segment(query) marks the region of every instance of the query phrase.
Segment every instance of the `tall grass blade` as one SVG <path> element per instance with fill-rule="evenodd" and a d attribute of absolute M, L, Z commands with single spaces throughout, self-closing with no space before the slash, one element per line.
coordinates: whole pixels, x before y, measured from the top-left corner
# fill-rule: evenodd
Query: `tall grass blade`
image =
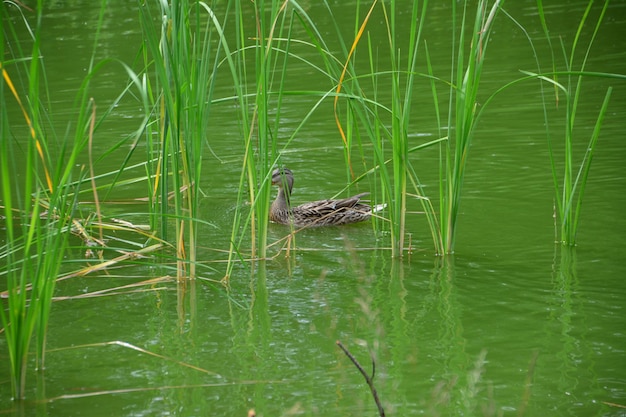
<path fill-rule="evenodd" d="M 293 14 L 288 11 L 289 0 L 262 0 L 248 5 L 235 2 L 237 42 L 236 57 L 232 72 L 236 87 L 236 98 L 240 101 L 242 133 L 244 140 L 244 153 L 238 200 L 238 208 L 233 221 L 228 267 L 224 279 L 229 280 L 234 260 L 241 257 L 244 235 L 250 238 L 250 250 L 252 258 L 266 258 L 271 186 L 270 176 L 274 166 L 279 163 L 278 134 L 280 130 L 281 114 L 287 70 L 287 58 L 290 49 Z M 254 40 L 253 50 L 254 56 L 254 80 L 246 67 L 246 63 L 249 58 L 246 46 L 250 38 Z M 247 21 L 250 11 L 245 7 L 252 7 L 255 19 L 254 33 L 246 33 Z M 247 214 L 241 209 L 247 200 L 250 204 L 250 210 Z M 298 3 L 294 2 L 294 8 L 299 9 Z M 254 88 L 253 92 L 249 92 L 247 88 Z"/>
<path fill-rule="evenodd" d="M 208 142 L 207 127 L 218 68 L 223 51 L 228 56 L 227 62 L 233 67 L 222 26 L 210 6 L 205 3 L 186 0 L 174 0 L 170 2 L 159 2 L 158 13 L 154 13 L 152 4 L 141 4 L 141 22 L 146 48 L 145 52 L 146 72 L 154 71 L 155 86 L 150 86 L 152 105 L 158 118 L 158 142 L 148 141 L 151 154 L 158 155 L 157 164 L 149 166 L 149 176 L 155 178 L 151 186 L 151 207 L 154 223 L 158 224 L 161 237 L 169 241 L 170 223 L 174 223 L 173 240 L 176 244 L 178 278 L 196 277 L 200 190 L 200 185 L 203 173 L 203 157 L 205 146 Z"/>
<path fill-rule="evenodd" d="M 46 333 L 54 289 L 64 259 L 78 196 L 85 172 L 74 173 L 78 158 L 95 131 L 95 105 L 89 99 L 89 82 L 97 70 L 94 64 L 95 47 L 85 80 L 78 90 L 76 105 L 77 118 L 75 131 L 60 142 L 58 149 L 51 149 L 56 142 L 49 139 L 54 133 L 54 127 L 43 126 L 46 116 L 43 109 L 49 108 L 48 87 L 46 83 L 44 60 L 45 54 L 41 50 L 42 17 L 45 3 L 39 0 L 36 6 L 34 27 L 27 27 L 27 32 L 31 34 L 32 48 L 28 54 L 24 52 L 11 19 L 6 17 L 7 2 L 0 3 L 0 17 L 7 30 L 2 32 L 0 56 L 5 57 L 4 45 L 9 43 L 11 52 L 22 54 L 3 61 L 0 65 L 3 74 L 0 84 L 0 168 L 2 188 L 3 213 L 5 218 L 7 243 L 0 251 L 3 262 L 0 274 L 6 277 L 7 287 L 0 312 L 9 354 L 12 394 L 13 398 L 20 399 L 25 397 L 27 389 L 26 380 L 29 358 L 33 344 L 36 355 L 36 367 L 42 370 L 45 366 Z M 19 78 L 27 81 L 27 101 L 12 81 L 11 73 L 20 74 Z M 23 120 L 12 120 L 6 110 L 12 98 L 21 110 Z M 26 144 L 14 145 L 15 132 L 25 129 L 30 133 Z M 106 2 L 102 0 L 96 34 L 99 33 Z M 24 172 L 23 177 L 10 174 L 15 172 Z M 8 39 L 3 39 L 6 33 L 12 34 Z M 28 18 L 21 21 L 28 26 Z"/>
<path fill-rule="evenodd" d="M 612 90 L 610 87 L 607 92 L 592 134 L 582 158 L 578 164 L 575 160 L 575 123 L 582 90 L 582 82 L 587 75 L 585 69 L 593 44 L 609 4 L 609 0 L 605 0 L 599 16 L 596 21 L 582 60 L 578 69 L 574 68 L 577 49 L 582 40 L 585 24 L 589 16 L 594 2 L 589 1 L 581 17 L 569 53 L 561 39 L 561 50 L 564 58 L 566 71 L 564 73 L 566 80 L 563 84 L 557 82 L 558 71 L 553 73 L 554 80 L 539 75 L 538 78 L 552 83 L 555 87 L 555 91 L 562 90 L 565 94 L 565 134 L 564 143 L 563 170 L 560 176 L 552 138 L 549 128 L 546 104 L 544 100 L 544 114 L 553 181 L 555 189 L 555 197 L 557 212 L 560 224 L 558 240 L 565 245 L 574 245 L 576 241 L 576 236 L 582 200 L 592 158 L 599 135 L 600 129 Z M 542 27 L 552 51 L 549 29 L 546 20 L 542 2 L 538 0 L 537 4 Z M 557 68 L 553 53 L 553 68 Z"/>
<path fill-rule="evenodd" d="M 578 228 L 578 224 L 584 193 L 586 186 L 591 164 L 603 121 L 608 108 L 608 104 L 612 93 L 612 87 L 609 87 L 606 94 L 590 139 L 573 186 L 578 189 L 576 201 L 576 206 L 574 209 L 574 220 L 572 229 L 573 233 L 572 240 L 574 243 L 576 240 L 576 232 Z"/>
<path fill-rule="evenodd" d="M 478 114 L 477 107 L 477 99 L 483 66 L 492 29 L 492 24 L 503 1 L 496 0 L 490 9 L 487 1 L 479 1 L 476 7 L 476 14 L 470 30 L 472 35 L 467 58 L 464 52 L 466 27 L 468 23 L 468 2 L 464 3 L 459 31 L 459 38 L 458 43 L 453 44 L 453 50 L 456 55 L 453 59 L 452 72 L 455 85 L 450 91 L 450 102 L 448 128 L 450 138 L 445 147 L 445 164 L 440 175 L 440 187 L 444 187 L 440 194 L 441 199 L 440 208 L 442 238 L 445 253 L 454 253 L 456 231 L 465 173 L 471 143 Z M 456 30 L 456 6 L 453 6 L 453 26 Z"/>

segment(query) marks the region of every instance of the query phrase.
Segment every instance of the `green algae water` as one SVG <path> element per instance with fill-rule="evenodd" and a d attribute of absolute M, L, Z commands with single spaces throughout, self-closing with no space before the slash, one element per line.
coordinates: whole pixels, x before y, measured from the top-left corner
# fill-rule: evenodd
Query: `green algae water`
<path fill-rule="evenodd" d="M 480 122 L 469 157 L 455 255 L 435 257 L 429 232 L 417 201 L 410 202 L 409 226 L 411 251 L 402 260 L 391 259 L 385 236 L 375 233 L 370 223 L 306 230 L 297 234 L 290 253 L 272 248 L 273 259 L 236 264 L 228 287 L 220 286 L 237 198 L 243 143 L 237 127 L 236 103 L 227 100 L 211 109 L 211 136 L 204 168 L 200 260 L 206 265 L 197 281 L 178 283 L 172 277 L 172 263 L 157 256 L 131 266 L 58 282 L 50 319 L 45 370 L 29 371 L 26 401 L 12 402 L 5 339 L 0 337 L 0 414 L 14 416 L 246 416 L 250 408 L 262 416 L 376 416 L 378 411 L 364 379 L 335 343 L 341 340 L 368 372 L 376 364 L 374 382 L 387 416 L 626 416 L 626 221 L 623 210 L 626 205 L 626 85 L 621 81 L 592 78 L 584 79 L 584 97 L 577 118 L 583 150 L 608 86 L 614 89 L 587 185 L 576 248 L 556 244 L 554 195 L 539 86 L 530 82 L 500 93 Z M 97 12 L 89 1 L 49 2 L 44 18 L 44 50 L 54 121 L 63 127 L 73 116 L 68 113 L 88 62 Z M 329 197 L 346 187 L 344 156 L 330 101 L 313 114 L 281 159 L 295 174 L 294 204 Z M 485 95 L 537 66 L 524 33 L 507 17 L 499 14 L 481 85 Z M 133 64 L 141 42 L 136 2 L 110 1 L 97 54 Z M 626 8 L 618 1 L 610 5 L 588 64 L 588 71 L 624 73 Z M 424 31 L 436 74 L 449 75 L 448 6 L 430 4 Z M 102 154 L 136 130 L 141 118 L 135 101 L 124 99 L 95 137 L 94 154 Z M 146 207 L 130 199 L 147 194 L 145 184 L 131 184 L 111 190 L 103 208 L 112 216 L 147 224 Z M 547 11 L 552 35 L 569 43 L 587 3 L 554 5 Z M 104 109 L 127 84 L 127 73 L 112 64 L 94 79 L 93 98 Z M 414 138 L 437 139 L 429 86 L 425 82 L 422 94 L 418 94 Z M 439 149 L 429 148 L 412 154 L 425 190 L 436 196 Z M 289 136 L 312 106 L 307 97 L 293 96 L 282 105 L 280 135 Z M 542 37 L 534 1 L 505 3 L 505 9 L 534 37 Z M 295 62 L 286 83 L 293 89 L 328 90 Z M 121 148 L 96 161 L 96 173 L 115 171 L 128 151 Z M 324 3 L 301 2 L 324 29 Z M 108 292 L 82 298 L 77 296 L 129 285 L 155 277 L 154 284 Z M 269 240 L 274 243 L 289 234 L 289 227 L 270 224 Z M 380 21 L 371 33 L 384 55 L 384 27 Z M 355 11 L 352 1 L 331 6 L 351 17 Z M 233 91 L 226 78 L 214 97 L 230 97 Z M 551 63 L 550 51 L 539 50 L 539 62 Z M 86 263 L 83 252 L 76 250 L 74 263 Z M 6 241 L 0 219 L 0 244 Z M 5 289 L 6 278 L 0 275 L 0 291 Z M 345 31 L 352 31 L 353 21 L 347 19 Z M 215 13 L 226 13 L 217 2 Z"/>

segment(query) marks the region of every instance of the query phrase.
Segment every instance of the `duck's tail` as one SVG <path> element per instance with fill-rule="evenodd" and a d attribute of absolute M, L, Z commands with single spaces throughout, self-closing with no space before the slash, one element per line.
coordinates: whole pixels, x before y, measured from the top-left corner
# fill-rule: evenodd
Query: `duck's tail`
<path fill-rule="evenodd" d="M 381 204 L 378 204 L 374 206 L 372 206 L 372 213 L 377 213 L 383 210 L 387 207 L 387 204 L 385 203 Z"/>

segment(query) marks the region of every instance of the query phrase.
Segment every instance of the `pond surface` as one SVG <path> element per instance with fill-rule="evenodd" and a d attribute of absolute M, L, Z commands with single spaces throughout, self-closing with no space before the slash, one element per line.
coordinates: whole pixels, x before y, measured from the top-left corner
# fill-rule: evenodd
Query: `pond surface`
<path fill-rule="evenodd" d="M 46 372 L 29 374 L 30 391 L 25 402 L 11 402 L 5 340 L 0 338 L 0 414 L 20 416 L 243 416 L 253 407 L 261 416 L 377 416 L 376 406 L 362 376 L 335 343 L 341 340 L 368 372 L 376 362 L 374 383 L 388 416 L 626 416 L 626 216 L 626 86 L 623 81 L 588 78 L 577 120 L 583 150 L 608 86 L 614 89 L 589 178 L 575 249 L 555 244 L 554 195 L 539 86 L 527 82 L 498 95 L 481 121 L 471 151 L 461 209 L 455 256 L 437 257 L 422 213 L 409 215 L 412 252 L 400 260 L 391 259 L 386 237 L 376 235 L 368 223 L 345 227 L 308 230 L 296 235 L 296 250 L 263 262 L 238 264 L 227 289 L 214 282 L 222 278 L 236 200 L 243 145 L 231 103 L 214 106 L 205 168 L 203 209 L 206 214 L 200 256 L 207 264 L 199 280 L 182 284 L 164 278 L 150 286 L 114 291 L 108 296 L 81 298 L 75 296 L 173 274 L 170 264 L 130 267 L 58 282 L 57 296 L 70 298 L 54 303 L 50 318 Z M 69 109 L 87 67 L 98 13 L 91 1 L 48 2 L 43 47 L 54 118 L 60 127 L 74 118 Z M 309 120 L 282 160 L 296 173 L 295 203 L 331 196 L 345 186 L 344 157 L 329 101 Z M 482 86 L 484 97 L 521 74 L 517 70 L 536 70 L 535 58 L 523 32 L 501 13 L 489 49 Z M 142 41 L 135 2 L 110 0 L 98 54 L 132 64 Z M 588 71 L 626 73 L 626 6 L 616 1 L 608 10 L 588 63 Z M 450 52 L 445 33 L 450 11 L 440 4 L 430 6 L 424 37 L 432 54 L 434 72 L 447 78 Z M 109 148 L 138 128 L 137 102 L 121 101 L 96 137 L 95 154 Z M 548 8 L 552 37 L 570 45 L 586 2 L 573 2 Z M 118 204 L 147 193 L 144 184 L 115 189 L 105 204 L 107 215 L 147 224 L 143 205 Z M 423 80 L 416 99 L 415 144 L 438 138 L 429 84 Z M 111 63 L 94 81 L 93 95 L 102 110 L 119 94 L 128 80 L 122 68 Z M 427 192 L 437 195 L 438 148 L 416 152 L 414 165 Z M 507 2 L 507 10 L 533 37 L 542 38 L 534 1 Z M 314 104 L 296 96 L 288 99 L 281 117 L 281 133 L 288 137 Z M 290 89 L 306 88 L 327 90 L 294 66 Z M 128 149 L 122 149 L 95 164 L 99 174 L 116 170 Z M 306 1 L 307 11 L 324 25 L 324 5 Z M 281 225 L 270 225 L 270 242 L 290 233 Z M 331 6 L 350 17 L 354 14 L 351 1 Z M 382 20 L 371 31 L 384 51 Z M 227 97 L 233 93 L 226 82 L 214 97 Z M 542 62 L 550 63 L 549 51 L 540 49 Z M 346 19 L 346 31 L 353 27 L 352 17 Z"/>

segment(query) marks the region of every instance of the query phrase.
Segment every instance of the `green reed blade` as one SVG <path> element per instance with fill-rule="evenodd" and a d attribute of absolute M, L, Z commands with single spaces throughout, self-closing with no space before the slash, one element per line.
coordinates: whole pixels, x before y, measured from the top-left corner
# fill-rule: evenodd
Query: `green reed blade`
<path fill-rule="evenodd" d="M 612 91 L 612 87 L 609 87 L 598 115 L 591 137 L 574 183 L 574 188 L 578 188 L 578 193 L 576 201 L 576 206 L 574 210 L 573 232 L 572 241 L 575 242 L 576 234 L 583 198 L 592 161 L 597 142 L 600 134 L 600 130 L 607 110 Z"/>
<path fill-rule="evenodd" d="M 605 0 L 599 16 L 595 22 L 594 29 L 591 35 L 578 71 L 574 69 L 576 55 L 576 51 L 583 40 L 584 29 L 592 9 L 593 1 L 588 2 L 576 30 L 569 53 L 561 38 L 561 50 L 566 71 L 554 71 L 550 74 L 531 74 L 541 80 L 550 82 L 565 93 L 565 128 L 563 166 L 561 174 L 559 176 L 552 137 L 548 128 L 548 119 L 545 100 L 543 101 L 544 115 L 552 175 L 555 191 L 555 198 L 560 226 L 558 240 L 564 244 L 571 245 L 575 244 L 581 205 L 592 158 L 599 134 L 600 129 L 612 90 L 608 90 L 585 152 L 578 166 L 575 160 L 575 145 L 574 141 L 576 126 L 576 118 L 581 97 L 583 79 L 589 76 L 614 77 L 619 78 L 624 75 L 616 74 L 588 73 L 585 69 L 594 41 L 599 30 L 610 1 Z M 549 48 L 553 51 L 542 2 L 539 0 L 537 4 L 544 33 L 548 41 Z M 565 75 L 566 82 L 560 84 L 556 80 L 559 75 Z M 556 69 L 556 60 L 552 51 L 553 62 L 552 66 Z"/>
<path fill-rule="evenodd" d="M 45 51 L 41 51 L 41 33 L 44 2 L 39 0 L 36 6 L 36 24 L 26 29 L 32 34 L 32 48 L 29 54 L 20 46 L 23 40 L 18 38 L 11 19 L 5 18 L 6 2 L 0 5 L 0 18 L 7 26 L 10 38 L 1 40 L 2 48 L 6 42 L 11 44 L 11 50 L 20 52 L 9 68 L 4 67 L 0 90 L 4 93 L 12 78 L 8 71 L 27 81 L 28 100 L 24 100 L 12 87 L 13 98 L 7 94 L 0 94 L 0 135 L 2 190 L 7 242 L 0 252 L 0 258 L 5 259 L 0 275 L 6 276 L 6 308 L 0 312 L 9 353 L 13 398 L 25 398 L 27 390 L 26 380 L 30 350 L 34 344 L 37 368 L 45 367 L 46 332 L 56 280 L 65 258 L 73 217 L 85 170 L 76 174 L 77 160 L 94 132 L 96 108 L 89 91 L 90 82 L 100 67 L 94 62 L 106 4 L 104 0 L 100 2 L 100 13 L 87 75 L 77 91 L 75 105 L 76 119 L 64 137 L 56 136 L 49 112 L 51 103 L 45 70 Z M 24 146 L 17 149 L 12 145 L 14 138 L 10 133 L 12 124 L 19 130 L 26 126 L 30 134 Z M 7 105 L 15 106 L 14 102 L 8 104 L 6 100 L 15 100 L 22 111 L 23 120 L 10 120 L 6 110 Z M 25 159 L 24 166 L 14 166 L 23 155 Z M 15 171 L 24 172 L 23 177 L 8 174 Z M 28 24 L 28 20 L 24 19 L 20 24 Z M 3 48 L 0 55 L 5 56 Z"/>
<path fill-rule="evenodd" d="M 200 186 L 204 170 L 203 158 L 205 149 L 209 141 L 207 125 L 212 105 L 217 75 L 222 59 L 227 63 L 235 80 L 237 72 L 222 24 L 207 3 L 184 0 L 159 3 L 159 15 L 163 19 L 157 19 L 150 4 L 141 4 L 141 22 L 146 48 L 144 59 L 147 72 L 154 71 L 155 84 L 146 89 L 158 93 L 149 95 L 157 117 L 159 142 L 148 141 L 150 159 L 154 153 L 158 155 L 158 163 L 147 165 L 149 178 L 155 178 L 150 187 L 152 217 L 159 226 L 160 235 L 168 241 L 168 224 L 174 222 L 174 236 L 172 240 L 176 242 L 180 277 L 195 277 L 198 237 L 198 226 L 200 222 L 199 204 L 201 193 Z M 170 194 L 173 198 L 170 205 L 167 200 Z M 160 20 L 162 24 L 158 26 L 153 23 Z"/>

